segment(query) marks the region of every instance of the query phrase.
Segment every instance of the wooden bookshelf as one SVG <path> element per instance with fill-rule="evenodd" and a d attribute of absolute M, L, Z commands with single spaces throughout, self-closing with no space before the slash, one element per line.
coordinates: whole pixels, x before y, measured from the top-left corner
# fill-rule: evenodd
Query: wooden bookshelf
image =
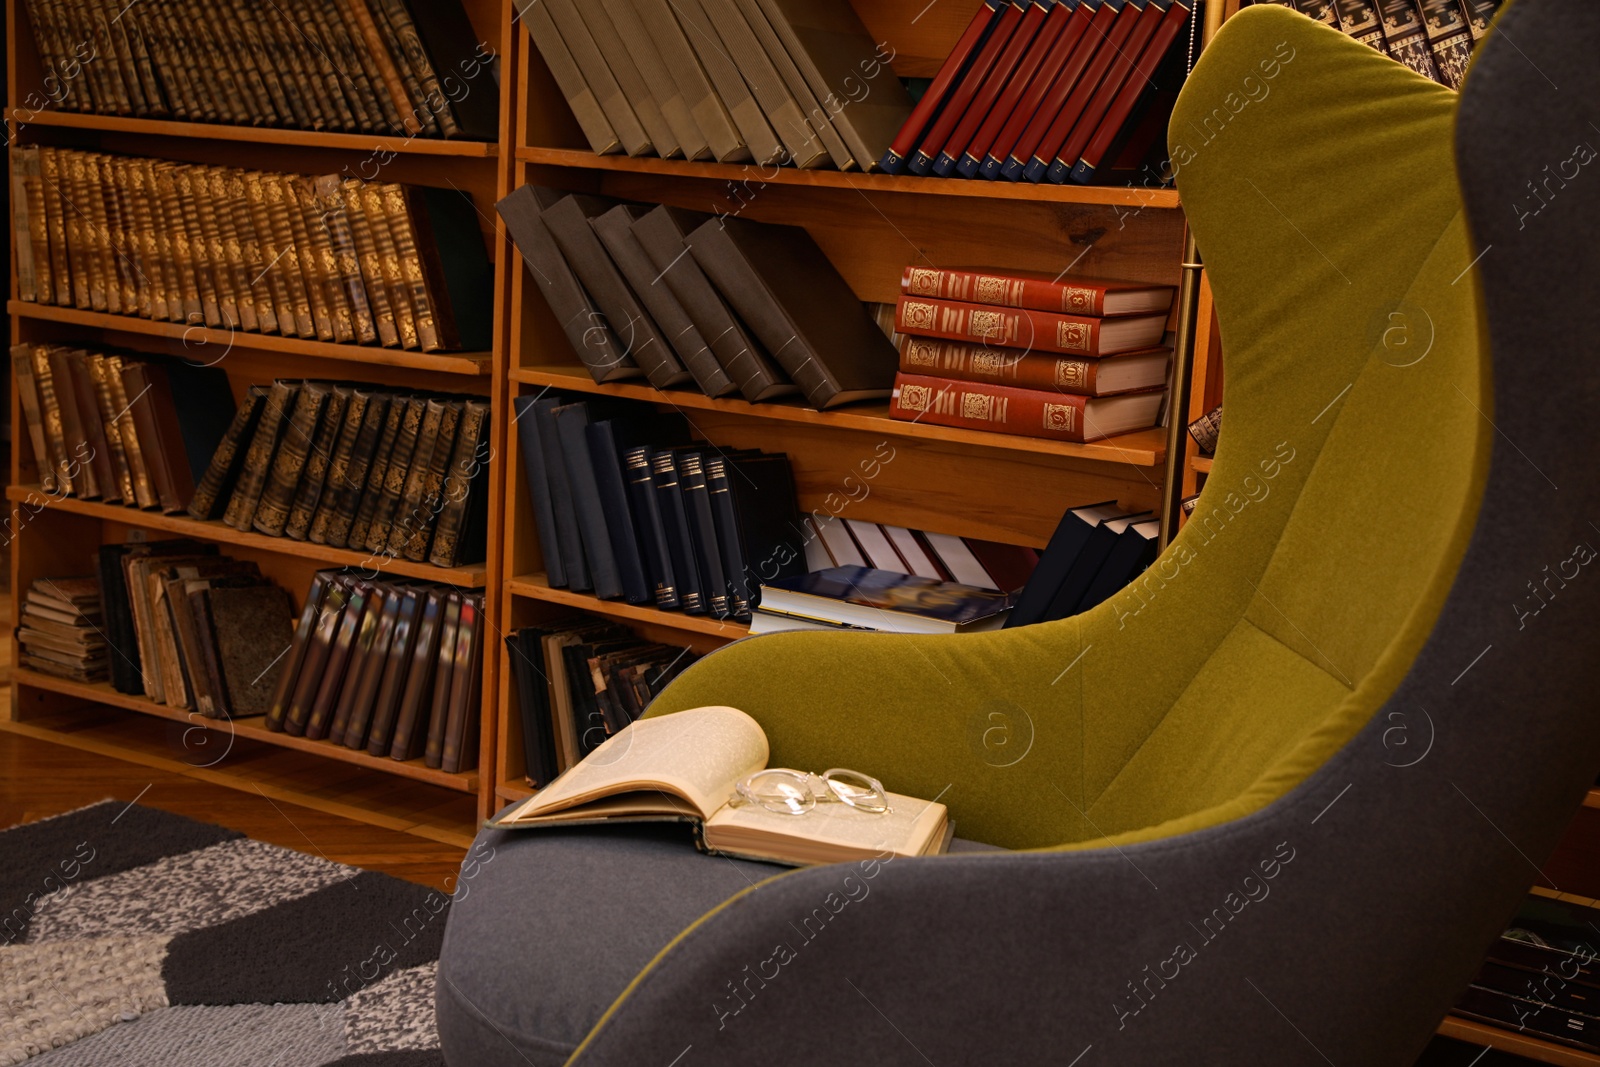
<path fill-rule="evenodd" d="M 1597 1067 L 1600 1063 L 1600 1055 L 1558 1044 L 1527 1033 L 1521 1033 L 1488 1023 L 1455 1016 L 1446 1016 L 1436 1031 L 1441 1036 L 1508 1053 L 1541 1063 L 1564 1067 Z"/>
<path fill-rule="evenodd" d="M 495 270 L 493 348 L 483 352 L 424 353 L 201 327 L 21 301 L 13 269 L 7 293 L 11 343 L 57 343 L 179 357 L 226 372 L 234 393 L 278 377 L 368 381 L 380 386 L 490 396 L 492 444 L 504 425 L 508 265 L 517 263 L 494 213 L 494 203 L 509 189 L 515 76 L 513 6 L 498 0 L 462 0 L 475 34 L 500 57 L 499 83 L 500 135 L 490 142 L 352 134 L 156 120 L 38 109 L 41 67 L 22 4 L 7 4 L 7 134 L 11 143 L 55 145 L 194 163 L 352 177 L 460 189 L 471 198 Z M 478 767 L 458 774 L 267 730 L 261 717 L 212 720 L 101 684 L 85 685 L 24 668 L 16 670 L 10 704 L 0 709 L 0 728 L 261 793 L 276 802 L 300 804 L 465 847 L 495 800 L 490 762 L 494 715 L 485 714 Z M 421 579 L 485 591 L 487 621 L 498 617 L 500 538 L 491 532 L 488 559 L 454 569 L 237 530 L 220 523 L 43 493 L 14 387 L 10 414 L 15 433 L 8 483 L 13 611 L 35 578 L 91 573 L 99 544 L 181 536 L 216 544 L 223 553 L 251 562 L 290 593 L 298 608 L 315 571 L 332 568 L 371 577 Z M 500 658 L 484 655 L 484 694 L 496 694 Z M 501 529 L 500 482 L 490 477 L 490 530 Z M 491 650 L 501 643 L 491 625 L 484 640 Z"/>

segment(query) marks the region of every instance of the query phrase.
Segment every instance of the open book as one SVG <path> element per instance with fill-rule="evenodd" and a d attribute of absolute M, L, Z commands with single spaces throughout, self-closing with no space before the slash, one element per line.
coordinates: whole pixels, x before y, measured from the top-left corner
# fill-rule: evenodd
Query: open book
<path fill-rule="evenodd" d="M 890 811 L 875 815 L 843 803 L 821 802 L 802 815 L 779 814 L 753 804 L 731 805 L 738 779 L 767 767 L 768 743 L 758 723 L 746 713 L 730 707 L 712 706 L 632 722 L 531 798 L 490 821 L 491 827 L 515 829 L 617 822 L 683 821 L 696 825 L 699 845 L 709 852 L 795 865 L 844 862 L 891 853 L 907 857 L 945 852 L 953 830 L 944 805 L 889 793 Z"/>

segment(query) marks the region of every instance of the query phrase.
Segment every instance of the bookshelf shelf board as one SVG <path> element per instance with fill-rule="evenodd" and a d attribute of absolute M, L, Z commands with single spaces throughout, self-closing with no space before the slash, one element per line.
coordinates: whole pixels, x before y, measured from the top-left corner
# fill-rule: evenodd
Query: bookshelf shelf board
<path fill-rule="evenodd" d="M 1213 457 L 1209 456 L 1195 455 L 1190 457 L 1190 463 L 1191 469 L 1197 473 L 1204 474 L 1209 474 L 1212 468 L 1213 462 Z"/>
<path fill-rule="evenodd" d="M 485 563 L 452 568 L 438 567 L 426 562 L 392 559 L 379 562 L 371 553 L 240 531 L 218 520 L 202 521 L 183 515 L 173 515 L 70 497 L 61 498 L 48 495 L 37 485 L 8 486 L 7 496 L 13 503 L 42 498 L 49 500 L 48 509 L 220 543 L 317 560 L 358 571 L 423 578 L 465 588 L 475 588 L 486 584 L 487 572 Z"/>
<path fill-rule="evenodd" d="M 495 793 L 503 801 L 513 803 L 525 800 L 535 795 L 536 790 L 528 786 L 506 782 L 498 783 Z"/>
<path fill-rule="evenodd" d="M 459 847 L 470 847 L 477 824 L 475 799 L 462 792 L 346 764 L 245 738 L 236 738 L 227 757 L 213 766 L 198 766 L 193 755 L 186 759 L 181 734 L 174 723 L 107 704 L 100 692 L 81 697 L 96 703 L 0 722 L 1 730 L 260 794 L 272 801 L 299 805 Z M 19 671 L 15 687 L 25 704 L 44 694 L 57 694 L 50 699 L 77 699 L 80 694 L 61 690 L 77 684 Z"/>
<path fill-rule="evenodd" d="M 1162 428 L 1140 431 L 1084 445 L 930 425 L 889 418 L 887 403 L 863 403 L 824 412 L 807 408 L 792 400 L 753 404 L 737 399 L 715 399 L 691 390 L 662 391 L 647 385 L 620 383 L 596 383 L 583 369 L 557 366 L 526 366 L 510 371 L 512 381 L 570 391 L 638 399 L 679 408 L 698 409 L 787 422 L 811 424 L 976 447 L 1153 468 L 1164 462 L 1166 432 Z"/>
<path fill-rule="evenodd" d="M 1600 787 L 1591 788 L 1585 796 L 1583 802 L 1583 806 L 1589 808 L 1600 808 Z"/>
<path fill-rule="evenodd" d="M 10 299 L 6 306 L 11 317 L 64 323 L 106 330 L 140 334 L 176 340 L 191 348 L 194 361 L 211 364 L 233 349 L 282 353 L 431 372 L 473 376 L 487 375 L 493 367 L 490 353 L 460 353 L 439 355 L 368 346 L 323 342 L 297 338 L 188 325 Z"/>
<path fill-rule="evenodd" d="M 1528 1033 L 1520 1033 L 1487 1023 L 1450 1015 L 1443 1020 L 1437 1030 L 1439 1035 L 1475 1045 L 1492 1048 L 1542 1063 L 1565 1067 L 1595 1067 L 1600 1064 L 1600 1055 L 1594 1054 L 1541 1039 Z"/>
<path fill-rule="evenodd" d="M 551 587 L 544 573 L 516 576 L 507 581 L 506 590 L 511 595 L 579 608 L 590 613 L 604 615 L 627 621 L 655 624 L 685 632 L 703 634 L 731 641 L 748 635 L 749 624 L 675 612 L 610 600 L 602 600 L 591 595 Z"/>
<path fill-rule="evenodd" d="M 398 153 L 480 159 L 496 158 L 499 145 L 494 142 L 344 133 L 123 117 L 42 109 L 10 108 L 5 115 L 21 129 L 29 126 L 73 128 L 115 133 L 215 140 L 242 141 L 298 147 Z"/>
<path fill-rule="evenodd" d="M 478 772 L 452 773 L 426 767 L 421 759 L 403 761 L 371 756 L 364 750 L 354 750 L 322 740 L 312 740 L 269 730 L 264 723 L 264 716 L 252 716 L 228 720 L 207 718 L 189 710 L 168 706 L 141 696 L 121 693 L 106 683 L 82 683 L 19 667 L 14 677 L 21 684 L 201 728 L 214 733 L 248 739 L 378 771 L 464 793 L 476 793 L 478 786 Z"/>
<path fill-rule="evenodd" d="M 607 171 L 623 171 L 744 184 L 755 190 L 766 184 L 982 199 L 1174 209 L 1180 207 L 1179 193 L 1172 189 L 1020 183 L 800 169 L 789 167 L 763 169 L 749 164 L 698 163 L 654 157 L 600 156 L 585 150 L 536 147 L 517 148 L 516 159 L 527 163 Z"/>

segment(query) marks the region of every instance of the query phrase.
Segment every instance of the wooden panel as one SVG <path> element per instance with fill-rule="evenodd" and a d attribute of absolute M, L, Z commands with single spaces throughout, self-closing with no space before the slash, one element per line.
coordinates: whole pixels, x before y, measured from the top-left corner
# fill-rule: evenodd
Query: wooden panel
<path fill-rule="evenodd" d="M 1511 1053 L 1535 1062 L 1566 1067 L 1597 1067 L 1600 1063 L 1600 1056 L 1556 1044 L 1529 1034 L 1521 1033 L 1469 1019 L 1448 1016 L 1441 1023 L 1437 1032 L 1442 1036 Z"/>
<path fill-rule="evenodd" d="M 980 6 L 980 0 L 853 0 L 853 4 L 874 42 L 886 42 L 896 53 L 891 65 L 900 77 L 931 77 L 935 75 Z"/>

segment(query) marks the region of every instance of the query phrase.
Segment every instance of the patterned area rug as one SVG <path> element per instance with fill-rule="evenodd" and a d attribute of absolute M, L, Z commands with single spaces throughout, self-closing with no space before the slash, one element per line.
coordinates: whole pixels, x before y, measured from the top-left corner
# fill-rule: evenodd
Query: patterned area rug
<path fill-rule="evenodd" d="M 110 802 L 0 832 L 0 1066 L 26 1062 L 31 1067 L 442 1067 L 434 1016 L 435 971 L 450 898 L 437 890 L 248 839 L 236 832 L 152 809 Z"/>

